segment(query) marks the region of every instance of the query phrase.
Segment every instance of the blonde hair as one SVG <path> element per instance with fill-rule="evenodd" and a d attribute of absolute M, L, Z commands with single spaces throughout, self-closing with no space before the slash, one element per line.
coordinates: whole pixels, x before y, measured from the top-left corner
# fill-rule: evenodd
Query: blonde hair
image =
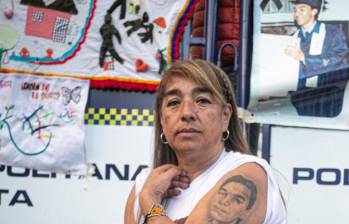
<path fill-rule="evenodd" d="M 160 121 L 161 111 L 161 107 L 168 82 L 175 76 L 191 80 L 204 87 L 209 89 L 216 98 L 225 106 L 230 104 L 232 108 L 232 114 L 229 123 L 228 129 L 230 134 L 228 139 L 225 142 L 226 151 L 237 151 L 246 154 L 250 154 L 250 152 L 246 142 L 243 137 L 243 133 L 238 115 L 236 101 L 231 83 L 225 72 L 210 62 L 198 59 L 186 60 L 175 62 L 164 74 L 158 89 L 155 102 L 155 137 L 153 166 L 157 167 L 164 164 L 169 163 L 177 165 L 177 159 L 175 153 L 168 144 L 165 144 L 161 141 L 160 136 L 162 129 Z"/>

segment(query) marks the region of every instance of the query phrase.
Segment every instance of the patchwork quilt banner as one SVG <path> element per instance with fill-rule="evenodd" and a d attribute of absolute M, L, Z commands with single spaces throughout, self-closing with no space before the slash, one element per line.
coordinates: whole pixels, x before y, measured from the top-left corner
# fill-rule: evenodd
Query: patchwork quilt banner
<path fill-rule="evenodd" d="M 57 76 L 81 78 L 91 80 L 91 86 L 96 88 L 113 87 L 121 89 L 134 90 L 155 91 L 161 77 L 161 73 L 171 61 L 179 57 L 179 43 L 186 24 L 198 0 L 116 0 L 112 1 L 82 0 L 67 1 L 57 0 L 0 0 L 0 30 L 0 71 L 6 73 L 36 74 L 48 76 Z"/>
<path fill-rule="evenodd" d="M 50 77 L 46 77 L 16 74 L 17 75 L 0 74 L 0 164 L 58 172 L 81 174 L 85 172 L 84 123 L 84 111 L 88 97 L 89 81 L 70 78 Z"/>

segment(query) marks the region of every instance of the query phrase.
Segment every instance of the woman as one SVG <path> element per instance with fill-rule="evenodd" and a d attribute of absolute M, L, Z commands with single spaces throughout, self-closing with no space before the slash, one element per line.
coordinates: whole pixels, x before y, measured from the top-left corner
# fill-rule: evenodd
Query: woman
<path fill-rule="evenodd" d="M 125 212 L 125 223 L 130 224 L 139 223 L 160 224 L 175 223 L 235 223 L 254 224 L 263 223 L 274 224 L 285 223 L 285 215 L 284 208 L 277 184 L 272 175 L 270 166 L 262 159 L 249 155 L 249 151 L 243 137 L 237 114 L 237 108 L 232 88 L 228 78 L 225 73 L 213 64 L 200 60 L 188 60 L 173 64 L 165 73 L 160 84 L 156 100 L 155 137 L 154 169 L 143 172 L 137 177 L 136 182 L 129 196 Z"/>

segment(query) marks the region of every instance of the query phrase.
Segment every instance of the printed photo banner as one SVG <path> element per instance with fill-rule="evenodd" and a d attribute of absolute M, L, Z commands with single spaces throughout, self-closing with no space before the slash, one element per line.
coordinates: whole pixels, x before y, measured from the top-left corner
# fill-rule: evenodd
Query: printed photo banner
<path fill-rule="evenodd" d="M 349 29 L 349 15 L 346 10 L 349 6 L 349 2 L 345 0 L 298 0 L 294 1 L 286 0 L 261 0 L 255 2 L 254 11 L 254 32 L 252 70 L 251 74 L 249 110 L 251 117 L 245 118 L 251 122 L 271 124 L 349 130 L 349 88 L 348 84 L 349 76 Z"/>
<path fill-rule="evenodd" d="M 87 101 L 89 86 L 89 81 L 69 78 L 51 77 L 45 77 L 29 75 L 15 74 L 17 75 L 0 74 L 0 164 L 58 172 L 82 174 L 86 169 L 84 141 L 84 111 Z"/>
<path fill-rule="evenodd" d="M 81 78 L 91 80 L 91 86 L 98 88 L 113 88 L 132 90 L 155 91 L 160 80 L 162 71 L 174 60 L 179 58 L 179 45 L 182 34 L 198 0 L 120 0 L 108 1 L 86 0 L 73 0 L 69 1 L 57 0 L 0 0 L 0 33 L 0 72 L 7 73 L 36 74 L 47 76 L 57 76 Z"/>

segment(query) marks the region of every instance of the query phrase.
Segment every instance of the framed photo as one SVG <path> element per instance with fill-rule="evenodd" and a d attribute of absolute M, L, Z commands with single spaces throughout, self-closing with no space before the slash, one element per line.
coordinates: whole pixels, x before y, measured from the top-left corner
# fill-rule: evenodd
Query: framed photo
<path fill-rule="evenodd" d="M 250 89 L 250 102 L 248 108 L 252 113 L 256 122 L 294 126 L 317 127 L 339 129 L 349 129 L 349 89 L 348 85 L 349 75 L 349 16 L 346 11 L 349 7 L 349 1 L 339 0 L 262 0 L 254 2 L 254 22 L 253 55 Z"/>

